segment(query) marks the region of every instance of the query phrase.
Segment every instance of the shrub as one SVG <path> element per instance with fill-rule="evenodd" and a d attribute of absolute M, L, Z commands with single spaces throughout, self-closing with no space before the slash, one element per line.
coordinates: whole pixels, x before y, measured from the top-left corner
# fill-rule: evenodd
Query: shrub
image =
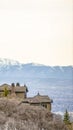
<path fill-rule="evenodd" d="M 4 91 L 3 95 L 6 97 L 8 96 L 9 92 L 6 86 L 4 89 Z"/>

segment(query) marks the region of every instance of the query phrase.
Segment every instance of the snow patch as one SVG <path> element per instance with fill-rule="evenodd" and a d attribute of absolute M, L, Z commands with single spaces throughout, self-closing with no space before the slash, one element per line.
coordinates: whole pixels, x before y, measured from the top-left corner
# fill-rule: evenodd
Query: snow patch
<path fill-rule="evenodd" d="M 5 59 L 0 58 L 0 64 L 1 66 L 6 65 L 19 65 L 21 64 L 17 61 L 8 59 L 3 58 Z"/>

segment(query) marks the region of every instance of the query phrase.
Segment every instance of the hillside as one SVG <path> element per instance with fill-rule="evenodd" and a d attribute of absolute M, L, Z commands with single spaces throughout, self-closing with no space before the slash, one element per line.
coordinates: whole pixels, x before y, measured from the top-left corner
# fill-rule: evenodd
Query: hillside
<path fill-rule="evenodd" d="M 0 99 L 0 129 L 3 130 L 15 130 L 13 129 L 20 130 L 68 130 L 61 119 L 61 117 L 53 114 L 49 112 L 44 108 L 40 107 L 34 107 L 29 105 L 19 104 L 21 103 L 17 100 L 13 99 L 8 100 L 10 99 L 1 98 L 3 99 Z"/>

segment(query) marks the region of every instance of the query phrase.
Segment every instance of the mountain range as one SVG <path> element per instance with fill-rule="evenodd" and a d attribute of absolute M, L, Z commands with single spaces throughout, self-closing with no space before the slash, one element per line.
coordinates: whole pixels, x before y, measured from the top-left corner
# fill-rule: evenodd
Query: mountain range
<path fill-rule="evenodd" d="M 47 66 L 39 64 L 32 63 L 24 64 L 22 62 L 22 64 L 17 61 L 6 59 L 0 59 L 0 83 L 5 82 L 14 82 L 27 83 L 27 80 L 29 83 L 29 81 L 33 83 L 33 80 L 35 80 L 43 83 L 44 81 L 46 86 L 46 82 L 47 83 L 51 85 L 59 84 L 62 85 L 62 84 L 65 85 L 69 85 L 67 84 L 71 85 L 72 84 L 73 72 L 73 66 Z"/>

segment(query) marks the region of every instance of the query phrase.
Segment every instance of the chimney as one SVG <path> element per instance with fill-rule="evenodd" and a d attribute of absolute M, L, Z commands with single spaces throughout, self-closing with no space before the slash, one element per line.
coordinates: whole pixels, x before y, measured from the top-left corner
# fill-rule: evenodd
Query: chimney
<path fill-rule="evenodd" d="M 15 93 L 15 84 L 13 82 L 11 85 L 11 93 Z"/>

